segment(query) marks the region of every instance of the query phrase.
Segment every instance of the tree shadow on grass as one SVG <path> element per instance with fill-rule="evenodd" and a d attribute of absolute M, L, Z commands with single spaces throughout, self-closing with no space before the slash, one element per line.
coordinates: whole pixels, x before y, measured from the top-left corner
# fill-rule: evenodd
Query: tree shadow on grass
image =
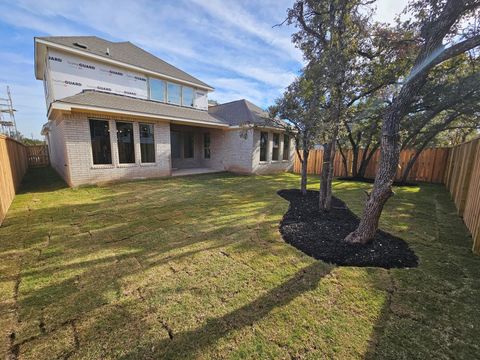
<path fill-rule="evenodd" d="M 230 333 L 246 327 L 250 327 L 267 316 L 274 309 L 288 304 L 297 297 L 305 293 L 316 289 L 321 279 L 331 272 L 333 267 L 321 262 L 315 262 L 302 269 L 287 281 L 276 287 L 249 303 L 235 310 L 220 317 L 208 319 L 204 325 L 196 329 L 179 333 L 172 332 L 170 338 L 148 346 L 134 349 L 121 359 L 141 358 L 147 356 L 166 358 L 192 358 L 199 354 L 202 350 L 216 343 L 220 338 L 225 337 Z M 149 353 L 151 349 L 155 349 L 155 353 Z"/>
<path fill-rule="evenodd" d="M 121 301 L 139 301 L 134 293 L 124 297 L 121 291 L 128 285 L 128 291 L 144 285 L 128 284 L 126 279 L 152 271 L 161 276 L 182 277 L 195 257 L 207 252 L 213 257 L 218 256 L 217 266 L 227 268 L 223 261 L 234 263 L 239 272 L 256 271 L 247 261 L 251 253 L 258 258 L 274 255 L 279 258 L 290 250 L 284 246 L 278 247 L 258 236 L 249 237 L 258 228 L 270 233 L 277 223 L 275 206 L 286 206 L 275 196 L 276 180 L 267 177 L 259 179 L 262 193 L 253 190 L 251 177 L 238 179 L 234 174 L 223 174 L 184 179 L 168 179 L 120 183 L 114 187 L 70 190 L 51 168 L 32 170 L 26 177 L 22 190 L 23 195 L 13 210 L 0 234 L 7 239 L 0 252 L 0 257 L 9 258 L 15 254 L 20 272 L 12 267 L 7 275 L 11 282 L 20 279 L 17 297 L 20 321 L 16 341 L 29 348 L 29 339 L 41 340 L 74 322 L 83 323 L 107 305 Z M 172 196 L 170 189 L 183 189 L 181 196 Z M 155 283 L 155 290 L 161 290 L 163 285 Z"/>

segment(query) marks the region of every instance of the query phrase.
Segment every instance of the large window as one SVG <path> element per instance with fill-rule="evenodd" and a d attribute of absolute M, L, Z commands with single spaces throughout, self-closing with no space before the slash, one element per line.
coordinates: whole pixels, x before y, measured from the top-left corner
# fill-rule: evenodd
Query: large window
<path fill-rule="evenodd" d="M 91 143 L 92 147 L 93 161 L 94 164 L 112 164 L 111 153 L 111 147 L 110 140 L 109 125 L 108 121 L 98 120 L 89 120 L 90 124 Z"/>
<path fill-rule="evenodd" d="M 177 159 L 181 158 L 181 133 L 177 131 L 172 131 L 171 134 L 171 155 L 173 159 Z"/>
<path fill-rule="evenodd" d="M 206 159 L 210 159 L 211 155 L 210 146 L 211 139 L 210 141 L 210 133 L 204 133 L 204 158 Z"/>
<path fill-rule="evenodd" d="M 184 144 L 183 142 L 184 148 L 184 158 L 193 158 L 194 156 L 194 134 L 192 133 L 183 133 L 183 138 Z"/>
<path fill-rule="evenodd" d="M 279 134 L 274 133 L 273 136 L 273 140 L 272 157 L 272 161 L 278 161 L 279 159 Z"/>
<path fill-rule="evenodd" d="M 116 122 L 117 132 L 117 139 L 119 158 L 119 163 L 135 163 L 134 147 L 133 124 L 126 122 Z"/>
<path fill-rule="evenodd" d="M 158 79 L 150 78 L 150 98 L 153 100 L 162 101 L 160 102 L 165 102 L 166 96 L 166 85 L 164 81 Z"/>
<path fill-rule="evenodd" d="M 289 160 L 290 158 L 290 138 L 289 136 L 285 134 L 284 136 L 283 151 L 283 160 Z"/>
<path fill-rule="evenodd" d="M 141 163 L 155 163 L 155 157 L 154 134 L 154 126 L 151 124 L 139 124 L 140 137 L 141 159 Z"/>
<path fill-rule="evenodd" d="M 266 132 L 261 132 L 260 135 L 260 161 L 267 161 L 267 151 L 268 137 L 268 133 Z"/>
<path fill-rule="evenodd" d="M 168 103 L 172 104 L 181 105 L 181 86 L 177 84 L 172 83 L 168 83 L 167 88 Z"/>
<path fill-rule="evenodd" d="M 183 86 L 182 89 L 182 105 L 185 106 L 189 107 L 193 107 L 194 103 L 194 92 L 193 88 Z"/>

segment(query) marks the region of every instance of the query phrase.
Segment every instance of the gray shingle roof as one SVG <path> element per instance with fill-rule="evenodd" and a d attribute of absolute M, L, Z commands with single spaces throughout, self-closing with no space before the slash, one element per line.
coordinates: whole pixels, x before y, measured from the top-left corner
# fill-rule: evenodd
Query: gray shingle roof
<path fill-rule="evenodd" d="M 211 115 L 206 111 L 183 107 L 149 100 L 145 100 L 131 97 L 92 90 L 85 90 L 81 93 L 58 100 L 56 102 L 103 108 L 142 113 L 161 117 L 175 118 L 181 120 L 188 120 L 205 122 L 214 125 L 227 125 L 223 120 Z"/>
<path fill-rule="evenodd" d="M 181 70 L 153 55 L 129 42 L 112 42 L 93 36 L 54 36 L 50 37 L 39 37 L 37 38 L 74 49 L 79 50 L 109 59 L 118 61 L 172 77 L 181 80 L 187 81 L 203 87 L 212 87 L 187 73 Z M 87 46 L 86 50 L 73 44 L 79 43 Z M 107 47 L 109 50 L 109 55 L 107 55 Z"/>
<path fill-rule="evenodd" d="M 244 99 L 209 107 L 209 113 L 222 119 L 231 126 L 248 125 L 248 124 L 260 126 L 275 126 L 275 122 L 271 120 L 268 113 L 259 107 L 245 99 Z"/>

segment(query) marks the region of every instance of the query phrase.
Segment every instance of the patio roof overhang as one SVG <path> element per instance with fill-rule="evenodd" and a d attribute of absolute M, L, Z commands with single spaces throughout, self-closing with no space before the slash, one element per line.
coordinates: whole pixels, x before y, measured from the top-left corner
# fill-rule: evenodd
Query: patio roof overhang
<path fill-rule="evenodd" d="M 144 119 L 176 123 L 186 125 L 229 129 L 229 125 L 210 115 L 206 111 L 172 105 L 118 95 L 101 93 L 93 91 L 86 91 L 76 95 L 52 102 L 49 107 L 47 119 L 61 121 L 62 115 L 77 112 L 102 115 L 125 117 L 136 119 Z"/>

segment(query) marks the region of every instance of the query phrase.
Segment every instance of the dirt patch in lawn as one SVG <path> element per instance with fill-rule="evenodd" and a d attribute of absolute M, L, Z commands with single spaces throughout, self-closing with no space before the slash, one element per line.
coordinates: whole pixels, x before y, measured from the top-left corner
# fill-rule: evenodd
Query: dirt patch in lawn
<path fill-rule="evenodd" d="M 345 203 L 338 198 L 332 197 L 332 210 L 327 213 L 320 212 L 318 204 L 318 191 L 308 191 L 304 197 L 299 190 L 281 190 L 277 193 L 291 203 L 280 224 L 280 231 L 285 241 L 308 255 L 325 262 L 348 266 L 367 266 L 387 268 L 394 268 L 417 267 L 418 259 L 405 241 L 381 230 L 377 231 L 374 240 L 365 245 L 357 244 L 348 244 L 342 240 L 356 228 L 359 222 L 359 218 L 349 210 Z"/>
<path fill-rule="evenodd" d="M 374 184 L 374 179 L 367 178 L 361 177 L 338 177 L 337 180 L 346 181 L 350 181 L 368 183 Z M 409 187 L 418 186 L 418 184 L 410 182 L 406 182 L 394 181 L 393 184 L 395 186 L 405 186 Z"/>

